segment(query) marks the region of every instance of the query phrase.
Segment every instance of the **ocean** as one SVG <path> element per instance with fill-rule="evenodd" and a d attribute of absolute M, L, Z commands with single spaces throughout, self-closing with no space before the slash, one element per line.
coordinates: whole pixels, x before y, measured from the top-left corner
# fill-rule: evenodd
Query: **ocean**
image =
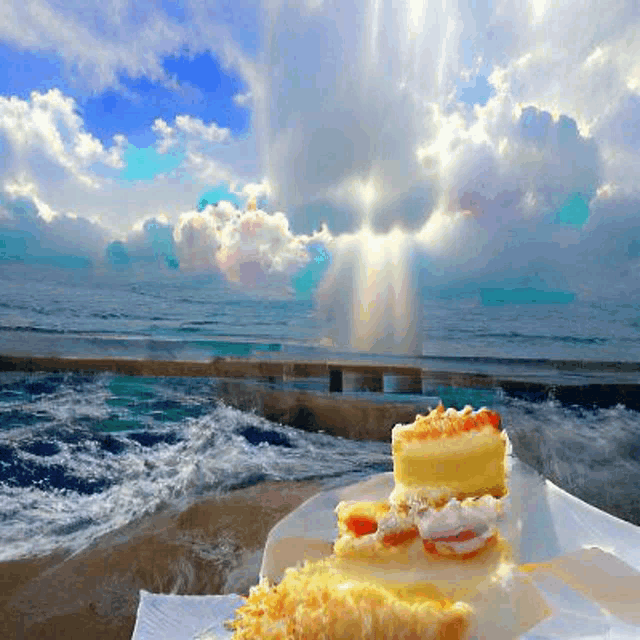
<path fill-rule="evenodd" d="M 516 453 L 559 486 L 609 512 L 640 525 L 640 413 L 635 390 L 640 388 L 640 304 L 572 300 L 559 303 L 484 303 L 480 297 L 423 296 L 423 356 L 361 354 L 326 347 L 326 326 L 309 301 L 251 295 L 234 289 L 214 276 L 102 274 L 70 269 L 41 270 L 23 265 L 3 265 L 0 280 L 0 354 L 204 360 L 223 355 L 305 358 L 377 359 L 467 373 L 487 372 L 580 390 L 594 384 L 606 385 L 607 393 L 597 397 L 514 391 L 509 385 L 488 388 L 440 387 L 429 390 L 428 401 L 457 406 L 484 404 L 500 410 Z M 44 555 L 60 549 L 77 552 L 102 535 L 117 530 L 142 517 L 169 508 L 182 508 L 199 498 L 269 481 L 319 480 L 331 486 L 392 469 L 389 443 L 352 441 L 277 424 L 225 405 L 220 399 L 216 380 L 197 378 L 137 378 L 111 374 L 3 372 L 0 381 L 0 561 Z M 585 368 L 555 365 L 569 361 L 590 362 Z M 404 402 L 403 395 L 384 390 L 389 399 Z"/>

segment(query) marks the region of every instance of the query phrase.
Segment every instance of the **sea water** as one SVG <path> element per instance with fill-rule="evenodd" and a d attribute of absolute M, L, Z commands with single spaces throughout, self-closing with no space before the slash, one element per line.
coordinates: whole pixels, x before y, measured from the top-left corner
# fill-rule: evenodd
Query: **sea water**
<path fill-rule="evenodd" d="M 166 507 L 185 505 L 193 499 L 251 485 L 266 480 L 298 480 L 354 477 L 354 482 L 368 474 L 392 469 L 388 443 L 361 443 L 273 424 L 253 414 L 240 412 L 216 401 L 215 385 L 207 379 L 152 379 L 104 375 L 3 373 L 0 378 L 0 560 L 45 553 L 59 547 L 78 550 L 103 533 L 114 530 L 139 517 Z"/>
<path fill-rule="evenodd" d="M 0 560 L 43 554 L 58 548 L 79 550 L 100 535 L 116 529 L 140 517 L 166 507 L 181 507 L 198 498 L 270 480 L 333 479 L 342 484 L 393 468 L 388 442 L 357 442 L 271 423 L 256 415 L 233 409 L 216 400 L 216 382 L 207 379 L 122 377 L 113 375 L 2 373 L 0 381 Z M 640 414 L 621 405 L 608 408 L 567 407 L 550 398 L 539 402 L 510 397 L 499 390 L 483 392 L 482 399 L 502 412 L 505 426 L 519 456 L 565 489 L 606 510 L 639 524 L 638 489 L 640 478 Z M 450 389 L 445 400 L 458 406 L 479 399 L 478 390 Z"/>
<path fill-rule="evenodd" d="M 101 534 L 113 531 L 142 516 L 168 507 L 181 507 L 198 498 L 270 480 L 325 480 L 342 484 L 393 469 L 389 443 L 351 441 L 271 423 L 258 416 L 230 408 L 220 401 L 215 380 L 192 378 L 140 378 L 103 374 L 0 373 L 0 560 L 43 554 L 58 548 L 80 550 Z M 640 361 L 640 306 L 582 301 L 559 305 L 523 304 L 487 307 L 475 299 L 423 299 L 423 357 L 469 374 L 483 367 L 508 373 L 519 370 L 525 358 L 626 362 L 632 365 L 625 376 L 609 372 L 607 382 L 613 389 L 609 402 L 555 398 L 553 394 L 515 393 L 507 387 L 481 389 L 436 387 L 429 391 L 430 403 L 488 405 L 500 410 L 516 454 L 561 487 L 609 512 L 640 525 L 640 415 L 637 403 L 615 401 L 616 381 L 638 385 L 633 363 Z M 235 292 L 214 277 L 117 278 L 71 271 L 43 273 L 17 267 L 0 282 L 0 354 L 149 357 L 206 360 L 216 355 L 250 355 L 265 352 L 302 357 L 337 355 L 321 343 L 325 326 L 309 302 L 288 298 L 262 298 Z M 539 382 L 574 383 L 577 372 L 552 373 L 552 368 L 532 372 Z M 395 361 L 415 364 L 417 360 L 395 356 Z"/>
<path fill-rule="evenodd" d="M 20 264 L 4 264 L 0 276 L 0 353 L 48 355 L 149 357 L 160 359 L 207 359 L 217 355 L 249 355 L 256 352 L 325 353 L 330 326 L 308 299 L 298 299 L 294 293 L 287 297 L 266 296 L 232 287 L 219 276 L 172 273 L 111 273 L 77 269 L 46 269 Z M 515 359 L 529 358 L 640 362 L 640 305 L 627 300 L 600 301 L 575 299 L 559 304 L 484 304 L 480 292 L 466 294 L 423 291 L 420 301 L 422 356 Z"/>

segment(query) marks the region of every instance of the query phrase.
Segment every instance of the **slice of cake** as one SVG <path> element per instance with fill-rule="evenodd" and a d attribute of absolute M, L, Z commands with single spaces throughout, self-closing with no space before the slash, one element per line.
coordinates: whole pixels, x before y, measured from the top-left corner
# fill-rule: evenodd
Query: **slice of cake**
<path fill-rule="evenodd" d="M 442 507 L 453 498 L 461 501 L 486 495 L 500 498 L 506 494 L 505 456 L 507 439 L 498 413 L 484 408 L 476 412 L 468 405 L 461 412 L 451 408 L 446 410 L 441 404 L 426 416 L 418 415 L 414 424 L 396 426 L 392 431 L 392 447 L 395 487 L 390 496 L 390 502 L 397 507 Z"/>
<path fill-rule="evenodd" d="M 413 424 L 395 426 L 392 435 L 395 486 L 387 500 L 341 502 L 336 508 L 339 534 L 330 557 L 295 568 L 289 568 L 278 585 L 269 585 L 266 580 L 251 590 L 247 603 L 237 611 L 234 640 L 258 638 L 288 640 L 336 640 L 347 639 L 466 640 L 471 634 L 496 640 L 511 639 L 526 631 L 550 613 L 535 586 L 514 565 L 510 545 L 498 534 L 497 525 L 507 493 L 505 463 L 507 440 L 497 413 L 484 409 L 445 410 L 442 405 L 425 416 L 418 416 Z"/>
<path fill-rule="evenodd" d="M 245 604 L 236 610 L 236 618 L 227 626 L 235 631 L 233 640 L 352 640 L 356 638 L 364 640 L 463 640 L 468 638 L 472 620 L 470 606 L 460 602 L 452 602 L 432 590 L 423 594 L 416 590 L 407 597 L 370 582 L 366 576 L 361 579 L 346 575 L 334 566 L 332 557 L 321 561 L 308 562 L 301 568 L 286 570 L 283 580 L 276 586 L 269 586 L 266 580 L 252 589 Z"/>
<path fill-rule="evenodd" d="M 502 431 L 500 415 L 485 408 L 474 412 L 470 406 L 458 411 L 440 406 L 425 416 L 418 415 L 414 424 L 397 426 L 391 431 L 395 486 L 387 500 L 374 502 L 359 501 L 343 502 L 336 507 L 339 535 L 334 545 L 334 564 L 345 575 L 386 589 L 402 599 L 409 599 L 415 594 L 471 604 L 474 610 L 472 632 L 482 631 L 478 637 L 511 638 L 524 632 L 549 615 L 549 609 L 534 585 L 514 564 L 511 545 L 499 534 L 497 526 L 504 509 L 504 498 L 507 494 L 506 467 L 507 435 Z"/>
<path fill-rule="evenodd" d="M 342 502 L 336 509 L 339 525 L 339 536 L 334 545 L 334 551 L 338 556 L 395 558 L 399 559 L 413 551 L 413 547 L 419 547 L 422 555 L 429 558 L 450 557 L 466 560 L 470 560 L 498 543 L 499 537 L 496 526 L 501 514 L 501 504 L 490 495 L 475 499 L 466 499 L 461 502 L 454 498 L 442 508 L 396 510 L 390 503 Z"/>
<path fill-rule="evenodd" d="M 441 405 L 426 416 L 418 415 L 414 424 L 396 426 L 392 431 L 392 446 L 395 485 L 388 502 L 368 503 L 364 502 L 342 503 L 336 508 L 340 535 L 334 547 L 337 556 L 398 557 L 410 554 L 417 545 L 428 558 L 448 557 L 469 560 L 498 544 L 497 524 L 502 512 L 502 497 L 507 494 L 505 465 L 507 436 L 502 430 L 499 414 L 484 408 L 474 413 L 469 405 L 461 411 L 446 409 Z"/>

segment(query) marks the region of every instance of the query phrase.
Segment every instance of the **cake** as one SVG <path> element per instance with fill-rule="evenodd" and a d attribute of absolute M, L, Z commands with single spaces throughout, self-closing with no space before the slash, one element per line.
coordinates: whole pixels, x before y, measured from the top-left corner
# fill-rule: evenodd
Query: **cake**
<path fill-rule="evenodd" d="M 486 495 L 501 499 L 506 493 L 505 455 L 506 451 L 506 434 L 502 429 L 499 413 L 483 408 L 476 412 L 468 405 L 460 412 L 452 408 L 445 410 L 441 404 L 426 416 L 418 415 L 413 424 L 396 426 L 392 431 L 392 446 L 395 487 L 389 499 L 396 506 L 410 506 L 441 507 L 453 497 L 459 501 Z"/>
<path fill-rule="evenodd" d="M 236 611 L 236 619 L 227 625 L 235 631 L 233 640 L 379 640 L 383 639 L 406 640 L 457 640 L 468 637 L 471 621 L 471 607 L 461 602 L 454 603 L 434 593 L 415 593 L 410 597 L 400 597 L 395 593 L 364 578 L 360 580 L 345 575 L 333 565 L 332 557 L 324 560 L 306 563 L 303 567 L 287 569 L 281 582 L 272 587 L 264 579 L 257 587 L 253 587 L 245 604 Z"/>
<path fill-rule="evenodd" d="M 395 426 L 392 431 L 392 448 L 395 485 L 387 501 L 374 503 L 360 502 L 342 503 L 337 506 L 339 536 L 334 548 L 338 556 L 398 556 L 407 553 L 410 546 L 419 546 L 427 557 L 451 557 L 468 560 L 498 543 L 497 523 L 503 509 L 502 498 L 507 494 L 505 465 L 507 438 L 498 413 L 484 408 L 474 413 L 469 405 L 460 412 L 440 405 L 426 416 L 418 415 L 412 424 Z"/>
<path fill-rule="evenodd" d="M 338 532 L 331 557 L 286 570 L 282 582 L 272 587 L 265 581 L 253 589 L 232 625 L 236 632 L 234 640 L 249 638 L 309 639 L 376 638 L 462 640 L 474 633 L 480 638 L 511 638 L 520 634 L 548 615 L 546 604 L 528 578 L 516 570 L 509 544 L 496 529 L 507 497 L 506 466 L 507 437 L 498 414 L 485 408 L 475 412 L 468 406 L 460 411 L 439 406 L 426 416 L 418 415 L 411 425 L 396 425 L 391 432 L 395 487 L 386 500 L 341 502 L 336 508 Z M 496 611 L 505 624 L 495 623 Z"/>

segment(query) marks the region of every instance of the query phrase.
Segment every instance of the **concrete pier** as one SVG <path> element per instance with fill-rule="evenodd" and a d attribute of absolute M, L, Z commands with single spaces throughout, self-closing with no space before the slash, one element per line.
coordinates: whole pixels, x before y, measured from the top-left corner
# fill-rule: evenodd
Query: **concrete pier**
<path fill-rule="evenodd" d="M 432 372 L 415 367 L 351 362 L 311 361 L 307 362 L 230 358 L 218 358 L 209 362 L 197 362 L 123 359 L 31 357 L 0 356 L 0 370 L 31 372 L 41 371 L 54 372 L 72 371 L 95 372 L 110 372 L 121 375 L 170 377 L 175 376 L 209 377 L 216 380 L 216 397 L 230 406 L 246 411 L 253 411 L 269 420 L 305 430 L 322 432 L 341 437 L 389 442 L 391 430 L 395 424 L 413 422 L 417 413 L 425 413 L 433 402 L 433 396 L 408 402 L 383 401 L 385 385 L 404 393 L 421 394 L 423 375 L 434 385 L 491 387 L 494 381 L 486 376 Z M 308 391 L 283 388 L 287 382 L 303 379 L 326 380 L 325 391 Z"/>
<path fill-rule="evenodd" d="M 307 378 L 329 378 L 329 391 L 361 391 L 382 392 L 387 377 L 408 381 L 400 384 L 399 391 L 421 393 L 423 378 L 434 384 L 457 386 L 491 388 L 497 381 L 492 375 L 438 371 L 403 365 L 377 364 L 343 361 L 304 361 L 225 357 L 216 358 L 210 361 L 144 360 L 120 358 L 68 358 L 64 357 L 0 355 L 0 371 L 47 372 L 79 371 L 92 372 L 108 372 L 125 375 L 172 377 L 177 376 L 253 379 L 276 382 Z"/>
<path fill-rule="evenodd" d="M 417 413 L 425 413 L 434 402 L 425 396 L 424 402 L 397 403 L 391 402 L 378 402 L 363 398 L 340 394 L 302 391 L 291 391 L 267 389 L 257 384 L 241 381 L 226 380 L 218 384 L 218 398 L 229 405 L 244 411 L 253 412 L 271 421 L 295 427 L 307 431 L 322 432 L 335 436 L 358 440 L 370 440 L 390 442 L 391 430 L 396 424 L 413 422 Z"/>
<path fill-rule="evenodd" d="M 239 409 L 253 411 L 271 420 L 308 430 L 319 431 L 348 438 L 388 441 L 391 429 L 396 423 L 413 421 L 417 413 L 425 413 L 443 387 L 488 390 L 500 388 L 508 395 L 538 402 L 552 397 L 568 406 L 573 405 L 608 407 L 623 403 L 628 409 L 640 410 L 640 373 L 638 366 L 625 363 L 574 363 L 573 371 L 588 371 L 587 383 L 553 384 L 544 380 L 551 372 L 569 368 L 569 362 L 516 361 L 495 374 L 434 370 L 430 368 L 380 363 L 337 361 L 298 361 L 290 359 L 221 357 L 210 361 L 144 360 L 117 358 L 73 358 L 0 355 L 0 371 L 38 372 L 109 372 L 120 375 L 156 377 L 199 377 L 215 379 L 219 399 Z M 306 385 L 300 381 L 308 381 L 307 390 L 293 388 Z M 402 394 L 409 397 L 394 399 L 391 394 Z M 614 370 L 613 383 L 608 380 Z"/>

